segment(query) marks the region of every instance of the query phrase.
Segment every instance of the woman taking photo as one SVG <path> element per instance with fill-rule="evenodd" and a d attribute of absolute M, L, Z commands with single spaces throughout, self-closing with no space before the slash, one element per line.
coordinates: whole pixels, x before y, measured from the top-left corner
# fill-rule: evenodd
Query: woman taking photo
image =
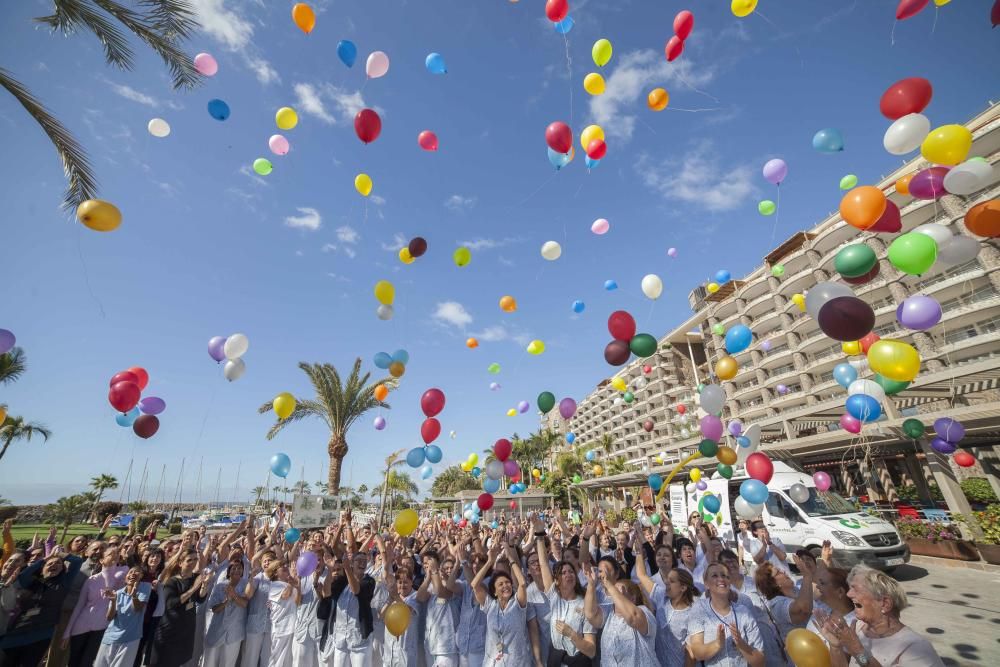
<path fill-rule="evenodd" d="M 719 562 L 706 567 L 704 578 L 706 599 L 700 604 L 696 615 L 689 625 L 690 648 L 694 659 L 704 661 L 705 667 L 763 667 L 765 660 L 760 632 L 751 612 L 746 606 L 732 603 L 729 570 Z"/>
<path fill-rule="evenodd" d="M 553 569 L 549 564 L 544 538 L 539 536 L 535 530 L 537 558 L 544 593 L 549 608 L 549 651 L 546 659 L 548 667 L 557 667 L 564 665 L 571 667 L 589 667 L 596 652 L 596 631 L 584 614 L 585 592 L 579 581 L 577 570 L 572 564 L 564 560 L 557 562 Z"/>
<path fill-rule="evenodd" d="M 470 584 L 476 599 L 486 616 L 486 631 L 484 667 L 523 667 L 533 664 L 527 628 L 527 586 L 516 551 L 511 545 L 506 545 L 506 554 L 513 576 L 517 581 L 516 592 L 511 576 L 496 569 L 487 587 L 482 584 L 491 566 L 500 553 L 501 544 L 498 538 L 491 544 L 486 561 Z"/>
<path fill-rule="evenodd" d="M 225 581 L 216 584 L 208 598 L 207 604 L 206 631 L 204 642 L 203 667 L 235 667 L 241 644 L 245 636 L 248 600 L 241 594 L 244 569 L 242 558 L 231 560 L 226 572 Z"/>
<path fill-rule="evenodd" d="M 178 667 L 192 658 L 196 627 L 196 605 L 205 601 L 210 581 L 208 576 L 196 573 L 199 563 L 199 554 L 193 549 L 179 551 L 173 562 L 167 566 L 167 581 L 163 584 L 164 606 L 164 614 L 157 628 L 153 643 L 151 666 L 159 667 Z"/>
<path fill-rule="evenodd" d="M 118 590 L 107 595 L 108 603 L 106 613 L 108 625 L 104 632 L 96 658 L 92 664 L 96 667 L 130 667 L 137 656 L 141 636 L 144 611 L 149 599 L 151 588 L 150 584 L 141 581 L 143 573 L 142 567 L 137 566 L 130 569 L 125 577 L 125 585 Z"/>
<path fill-rule="evenodd" d="M 598 568 L 598 576 L 611 604 L 610 608 L 597 602 L 597 582 L 592 571 L 587 573 L 588 583 L 585 598 L 585 616 L 594 628 L 603 628 L 601 639 L 601 667 L 631 667 L 637 665 L 656 665 L 658 661 L 655 652 L 656 621 L 652 611 L 647 607 L 638 585 L 629 580 L 610 581 L 603 569 Z"/>

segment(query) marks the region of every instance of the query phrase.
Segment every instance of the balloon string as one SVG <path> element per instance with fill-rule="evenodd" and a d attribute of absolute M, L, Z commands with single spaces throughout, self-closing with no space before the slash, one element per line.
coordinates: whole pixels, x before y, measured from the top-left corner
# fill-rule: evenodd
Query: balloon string
<path fill-rule="evenodd" d="M 939 7 L 935 5 L 934 17 L 931 34 L 933 35 L 935 32 L 939 14 Z"/>
<path fill-rule="evenodd" d="M 763 20 L 773 27 L 775 31 L 780 33 L 782 30 L 762 12 L 758 11 L 757 10 L 756 14 L 760 16 Z M 800 62 L 800 67 L 804 70 L 804 60 L 798 47 L 794 41 L 793 46 L 799 58 Z"/>
<path fill-rule="evenodd" d="M 896 26 L 898 22 L 898 20 L 894 20 L 891 31 L 890 38 L 890 46 L 894 46 L 895 43 L 894 38 L 894 34 Z"/>
<path fill-rule="evenodd" d="M 91 286 L 88 269 L 83 255 L 80 237 L 82 233 L 82 225 L 77 231 L 77 244 L 78 254 L 82 268 L 86 286 L 91 298 L 98 306 L 101 318 L 106 320 L 106 313 L 101 302 L 95 294 Z"/>
<path fill-rule="evenodd" d="M 721 103 L 719 99 L 709 93 L 698 88 L 691 84 L 684 76 L 679 67 L 677 70 L 677 76 L 680 81 L 693 91 L 708 97 L 717 103 Z"/>
<path fill-rule="evenodd" d="M 671 111 L 690 112 L 694 113 L 715 111 L 722 110 L 722 107 L 689 109 L 685 108 L 670 107 L 668 106 L 665 110 Z"/>
<path fill-rule="evenodd" d="M 523 205 L 541 191 L 559 172 L 558 170 L 552 173 L 549 178 L 544 181 L 537 189 L 530 194 L 525 199 L 518 203 L 508 208 L 508 210 L 519 207 Z"/>
<path fill-rule="evenodd" d="M 573 92 L 572 69 L 572 61 L 570 53 L 568 38 L 567 34 L 563 33 L 565 48 L 565 55 L 569 85 L 570 113 L 570 127 L 573 128 L 573 120 L 574 116 L 573 111 Z"/>
<path fill-rule="evenodd" d="M 639 116 L 635 117 L 655 135 L 657 134 L 654 128 L 651 127 L 644 119 Z"/>

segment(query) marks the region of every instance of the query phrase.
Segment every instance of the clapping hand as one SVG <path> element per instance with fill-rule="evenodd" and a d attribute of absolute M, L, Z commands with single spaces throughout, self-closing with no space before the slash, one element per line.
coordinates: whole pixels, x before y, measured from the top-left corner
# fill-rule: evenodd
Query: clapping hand
<path fill-rule="evenodd" d="M 557 620 L 555 623 L 555 628 L 558 633 L 565 637 L 572 638 L 575 634 L 574 628 L 563 621 Z"/>
<path fill-rule="evenodd" d="M 735 644 L 737 648 L 740 652 L 753 652 L 754 648 L 746 642 L 739 629 L 736 625 L 730 623 L 729 628 Z"/>

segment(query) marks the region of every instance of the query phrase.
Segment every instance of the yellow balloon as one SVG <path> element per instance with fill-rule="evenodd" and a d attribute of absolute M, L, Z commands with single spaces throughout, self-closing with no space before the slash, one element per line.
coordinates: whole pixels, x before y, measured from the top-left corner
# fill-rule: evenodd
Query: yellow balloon
<path fill-rule="evenodd" d="M 950 0 L 934 0 L 936 6 L 943 6 L 950 3 L 952 1 Z"/>
<path fill-rule="evenodd" d="M 656 456 L 655 458 L 654 456 L 654 460 L 657 464 L 661 464 L 664 462 L 663 461 L 662 457 L 658 456 Z"/>
<path fill-rule="evenodd" d="M 930 162 L 943 165 L 954 166 L 965 160 L 972 146 L 972 134 L 965 126 L 953 124 L 939 127 L 929 133 L 921 145 L 921 155 Z"/>
<path fill-rule="evenodd" d="M 405 537 L 413 533 L 416 529 L 419 522 L 419 518 L 416 512 L 411 509 L 404 509 L 396 518 L 394 524 L 394 528 L 399 535 Z"/>
<path fill-rule="evenodd" d="M 356 176 L 354 183 L 356 189 L 361 195 L 366 197 L 370 195 L 373 187 L 373 183 L 371 177 L 365 173 L 361 173 Z"/>
<path fill-rule="evenodd" d="M 587 74 L 584 80 L 584 89 L 591 95 L 597 96 L 603 94 L 605 91 L 605 80 L 599 73 L 591 73 Z"/>
<path fill-rule="evenodd" d="M 78 206 L 76 214 L 79 221 L 87 227 L 95 231 L 106 232 L 113 231 L 120 226 L 122 218 L 120 210 L 114 205 L 106 201 L 93 199 L 84 201 Z"/>
<path fill-rule="evenodd" d="M 718 448 L 716 456 L 720 463 L 728 465 L 734 465 L 736 462 L 738 457 L 736 451 L 730 447 L 722 445 Z"/>
<path fill-rule="evenodd" d="M 462 267 L 468 265 L 471 260 L 471 252 L 468 248 L 463 246 L 456 249 L 453 254 L 453 260 L 456 266 Z"/>
<path fill-rule="evenodd" d="M 620 392 L 624 392 L 627 388 L 627 384 L 625 380 L 621 377 L 615 377 L 611 383 L 613 388 Z"/>
<path fill-rule="evenodd" d="M 398 378 L 403 376 L 405 372 L 405 365 L 399 361 L 395 361 L 390 364 L 389 369 L 390 375 L 395 378 Z"/>
<path fill-rule="evenodd" d="M 460 465 L 461 469 L 466 472 L 470 472 L 473 466 L 472 466 L 467 462 L 462 462 Z"/>
<path fill-rule="evenodd" d="M 647 104 L 649 108 L 655 111 L 661 111 L 667 107 L 669 103 L 669 94 L 664 88 L 655 88 L 647 96 Z"/>
<path fill-rule="evenodd" d="M 731 5 L 731 12 L 737 17 L 742 18 L 747 16 L 754 11 L 757 5 L 757 0 L 732 0 Z"/>
<path fill-rule="evenodd" d="M 408 265 L 414 262 L 415 260 L 410 253 L 408 247 L 404 247 L 399 250 L 398 256 L 401 262 Z"/>
<path fill-rule="evenodd" d="M 804 628 L 797 628 L 790 631 L 786 638 L 785 650 L 795 667 L 828 667 L 832 664 L 829 650 L 822 638 L 813 632 Z"/>
<path fill-rule="evenodd" d="M 842 349 L 843 353 L 849 356 L 857 355 L 861 354 L 862 350 L 861 346 L 859 341 L 849 341 L 842 343 Z"/>
<path fill-rule="evenodd" d="M 601 465 L 598 464 L 593 466 L 593 472 L 595 476 L 599 476 L 603 474 L 603 469 Z"/>
<path fill-rule="evenodd" d="M 510 408 L 505 414 L 509 417 L 513 417 L 517 415 L 517 410 L 514 408 Z"/>
<path fill-rule="evenodd" d="M 400 637 L 408 628 L 411 618 L 411 613 L 410 608 L 407 604 L 400 602 L 393 602 L 386 610 L 384 616 L 385 627 L 396 637 Z"/>
<path fill-rule="evenodd" d="M 873 371 L 889 379 L 901 382 L 909 382 L 916 378 L 919 370 L 921 360 L 918 351 L 912 346 L 904 342 L 893 340 L 878 340 L 870 347 L 867 354 L 869 365 Z"/>
<path fill-rule="evenodd" d="M 606 138 L 603 129 L 597 125 L 591 125 L 585 128 L 581 134 L 581 144 L 583 149 L 586 150 L 591 141 L 596 139 L 603 140 Z"/>
<path fill-rule="evenodd" d="M 7 414 L 7 410 L 5 406 L 0 406 L 0 424 L 4 424 L 2 423 L 6 420 Z"/>
<path fill-rule="evenodd" d="M 602 67 L 609 62 L 612 56 L 613 50 L 611 42 L 605 38 L 601 38 L 595 42 L 592 48 L 592 56 L 593 60 L 597 66 Z"/>
<path fill-rule="evenodd" d="M 478 462 L 478 454 L 474 452 L 469 455 L 468 460 L 474 467 Z"/>
<path fill-rule="evenodd" d="M 732 356 L 724 356 L 718 360 L 715 367 L 716 375 L 722 380 L 729 380 L 737 375 L 739 368 L 737 361 Z"/>
<path fill-rule="evenodd" d="M 530 342 L 527 347 L 527 352 L 533 355 L 538 355 L 542 354 L 545 350 L 545 345 L 543 341 L 535 339 Z"/>
<path fill-rule="evenodd" d="M 541 473 L 539 469 L 535 468 L 532 471 L 532 475 L 535 477 L 540 477 Z"/>
<path fill-rule="evenodd" d="M 374 293 L 377 300 L 384 305 L 392 305 L 394 298 L 394 285 L 388 281 L 382 280 L 377 282 L 374 288 Z"/>
<path fill-rule="evenodd" d="M 296 406 L 296 401 L 293 395 L 287 392 L 284 392 L 275 397 L 272 403 L 275 412 L 279 419 L 285 419 L 291 415 L 294 411 Z"/>
<path fill-rule="evenodd" d="M 285 130 L 293 129 L 297 125 L 298 119 L 296 111 L 290 107 L 282 107 L 277 112 L 275 118 L 276 124 L 280 129 Z"/>
<path fill-rule="evenodd" d="M 698 482 L 701 478 L 702 474 L 700 468 L 693 468 L 690 473 L 690 478 L 692 482 Z"/>
<path fill-rule="evenodd" d="M 795 293 L 791 300 L 800 310 L 801 312 L 805 312 L 806 308 L 806 303 L 804 295 L 800 293 Z"/>
<path fill-rule="evenodd" d="M 716 282 L 711 282 L 706 286 L 706 290 L 711 294 L 715 294 L 719 289 L 720 287 Z"/>

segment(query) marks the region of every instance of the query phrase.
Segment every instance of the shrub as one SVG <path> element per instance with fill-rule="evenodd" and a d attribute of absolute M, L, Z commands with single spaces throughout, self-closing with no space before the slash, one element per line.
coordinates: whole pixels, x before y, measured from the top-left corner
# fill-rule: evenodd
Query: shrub
<path fill-rule="evenodd" d="M 618 511 L 612 509 L 608 509 L 604 514 L 604 519 L 606 523 L 612 530 L 617 527 L 620 521 L 620 517 Z"/>
<path fill-rule="evenodd" d="M 182 532 L 182 523 L 180 519 L 177 519 L 168 524 L 168 533 L 171 535 L 180 535 Z"/>
<path fill-rule="evenodd" d="M 897 530 L 903 538 L 919 538 L 926 539 L 932 542 L 962 540 L 961 534 L 957 527 L 951 524 L 933 521 L 927 521 L 910 517 L 900 517 L 896 524 Z"/>
<path fill-rule="evenodd" d="M 18 508 L 14 506 L 2 506 L 0 509 L 0 523 L 9 519 L 13 519 L 17 517 L 18 512 Z"/>
<path fill-rule="evenodd" d="M 997 497 L 987 479 L 978 477 L 970 477 L 960 483 L 961 488 L 968 500 L 972 502 L 983 503 L 987 504 L 1000 502 Z"/>
<path fill-rule="evenodd" d="M 983 537 L 981 541 L 983 544 L 994 545 L 1000 544 L 1000 504 L 991 504 L 983 511 L 974 512 L 974 518 L 982 531 Z"/>
<path fill-rule="evenodd" d="M 135 530 L 137 534 L 141 534 L 145 532 L 153 521 L 157 520 L 161 522 L 161 524 L 166 521 L 166 515 L 161 513 L 144 513 L 136 516 L 133 520 L 136 524 Z"/>
<path fill-rule="evenodd" d="M 624 521 L 630 525 L 634 524 L 637 519 L 637 514 L 635 510 L 631 508 L 624 508 L 621 512 L 620 520 Z"/>
<path fill-rule="evenodd" d="M 120 514 L 123 508 L 123 504 L 119 502 L 109 501 L 105 501 L 98 503 L 94 511 L 95 517 L 98 524 L 103 523 L 104 519 L 109 515 L 114 516 Z"/>

